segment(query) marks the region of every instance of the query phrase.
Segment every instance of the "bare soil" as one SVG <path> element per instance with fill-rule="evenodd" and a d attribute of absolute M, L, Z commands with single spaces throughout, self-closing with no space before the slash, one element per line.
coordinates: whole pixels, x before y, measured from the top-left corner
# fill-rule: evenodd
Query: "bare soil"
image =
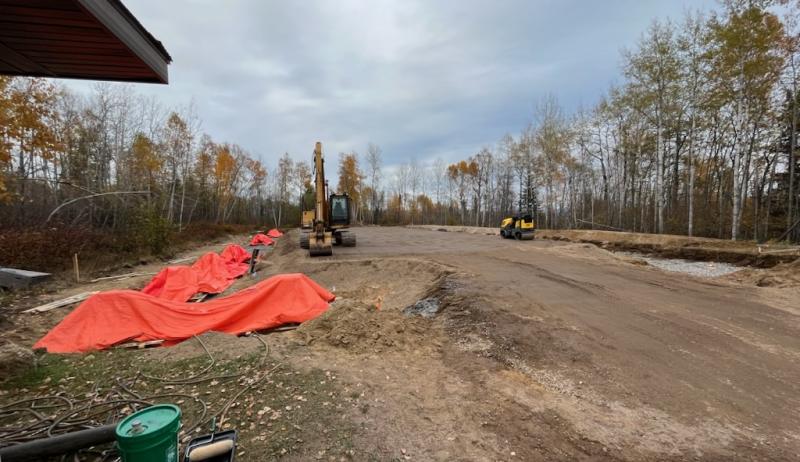
<path fill-rule="evenodd" d="M 542 229 L 536 231 L 537 238 L 551 240 L 593 244 L 602 248 L 614 251 L 632 251 L 650 254 L 658 257 L 729 263 L 744 266 L 767 268 L 783 263 L 791 263 L 800 257 L 800 246 L 793 246 L 782 243 L 769 243 L 759 244 L 753 241 L 744 240 L 734 241 L 721 239 L 668 235 L 592 230 L 554 230 Z M 412 227 L 443 232 L 457 232 L 482 235 L 499 235 L 499 228 L 425 225 Z"/>
<path fill-rule="evenodd" d="M 791 283 L 763 286 L 749 277 L 702 279 L 649 267 L 587 243 L 548 240 L 512 241 L 479 231 L 443 232 L 422 229 L 357 227 L 358 247 L 334 249 L 334 256 L 312 259 L 296 245 L 297 234 L 289 233 L 267 257 L 256 278 L 241 279 L 232 291 L 279 272 L 304 272 L 338 295 L 328 312 L 293 331 L 266 335 L 271 362 L 282 364 L 279 374 L 259 392 L 244 395 L 231 424 L 240 430 L 240 460 L 750 460 L 797 460 L 800 456 L 800 305 L 800 289 Z M 145 364 L 203 359 L 204 351 L 191 340 L 175 347 L 137 351 L 127 370 L 99 373 L 111 376 Z M 207 338 L 215 355 L 230 362 L 259 351 L 253 340 L 217 335 Z M 30 326 L 19 330 L 14 342 L 27 348 L 69 309 L 61 309 L 50 314 L 13 320 Z M 431 318 L 403 314 L 404 309 L 421 299 L 436 300 L 440 311 Z M 798 268 L 788 264 L 765 270 L 793 276 Z M 20 393 L 0 394 L 0 406 Z M 255 413 L 262 405 L 271 408 L 266 414 Z M 262 404 L 267 393 L 274 400 Z"/>
<path fill-rule="evenodd" d="M 706 280 L 640 266 L 596 246 L 542 240 L 519 242 L 483 234 L 433 232 L 398 228 L 359 228 L 359 247 L 335 249 L 335 257 L 312 261 L 299 251 L 285 255 L 295 268 L 322 266 L 332 262 L 380 261 L 398 265 L 387 281 L 407 280 L 409 289 L 422 283 L 418 273 L 393 262 L 428 261 L 447 271 L 430 273 L 429 292 L 439 297 L 445 309 L 428 324 L 428 347 L 409 352 L 406 345 L 422 343 L 414 330 L 392 352 L 373 344 L 366 335 L 344 343 L 311 342 L 301 347 L 309 364 L 335 364 L 340 376 L 367 385 L 384 404 L 370 416 L 372 444 L 393 442 L 422 460 L 490 460 L 518 458 L 522 460 L 611 459 L 633 460 L 738 459 L 792 460 L 800 454 L 797 412 L 799 332 L 797 313 L 786 309 L 797 289 L 776 291 L 724 280 Z M 339 281 L 359 280 L 344 263 L 337 269 Z M 396 456 L 388 444 L 384 457 Z M 383 335 L 381 328 L 372 326 L 371 331 Z"/>

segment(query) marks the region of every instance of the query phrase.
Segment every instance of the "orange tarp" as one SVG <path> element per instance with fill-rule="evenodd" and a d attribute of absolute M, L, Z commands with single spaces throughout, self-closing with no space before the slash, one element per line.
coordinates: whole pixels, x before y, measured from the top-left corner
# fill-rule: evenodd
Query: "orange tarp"
<path fill-rule="evenodd" d="M 199 285 L 197 272 L 191 266 L 171 266 L 163 269 L 153 277 L 149 283 L 140 292 L 163 299 L 178 301 L 187 301 L 198 292 Z"/>
<path fill-rule="evenodd" d="M 233 244 L 227 246 L 220 255 L 212 252 L 207 253 L 190 266 L 174 266 L 165 268 L 157 274 L 153 278 L 142 290 L 143 293 L 164 299 L 184 302 L 188 300 L 195 294 L 201 292 L 216 294 L 222 292 L 232 284 L 233 280 L 244 274 L 248 269 L 246 262 L 250 257 L 248 252 L 240 246 Z"/>
<path fill-rule="evenodd" d="M 268 236 L 262 233 L 258 233 L 251 239 L 250 245 L 256 246 L 257 245 L 273 245 L 274 241 Z"/>
<path fill-rule="evenodd" d="M 34 350 L 43 348 L 52 353 L 72 353 L 107 348 L 126 341 L 166 340 L 165 344 L 173 344 L 207 331 L 216 331 L 235 334 L 272 328 L 287 323 L 300 323 L 314 318 L 326 310 L 335 296 L 303 274 L 296 273 L 275 276 L 227 297 L 216 299 L 200 304 L 170 301 L 131 290 L 118 290 L 99 293 L 89 298 L 67 316 L 54 328 L 34 345 Z"/>
<path fill-rule="evenodd" d="M 227 246 L 219 255 L 227 262 L 231 262 L 242 263 L 246 262 L 250 259 L 250 255 L 247 250 L 238 245 L 232 244 Z"/>
<path fill-rule="evenodd" d="M 267 232 L 267 236 L 271 238 L 278 238 L 284 235 L 283 234 L 283 233 L 277 229 L 272 229 Z"/>

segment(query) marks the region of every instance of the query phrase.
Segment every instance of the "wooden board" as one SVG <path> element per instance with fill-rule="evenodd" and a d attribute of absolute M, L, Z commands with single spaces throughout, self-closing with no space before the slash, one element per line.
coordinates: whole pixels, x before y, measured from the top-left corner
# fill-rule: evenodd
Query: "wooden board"
<path fill-rule="evenodd" d="M 22 311 L 24 313 L 40 313 L 45 312 L 72 304 L 80 302 L 99 292 L 100 291 L 93 291 L 89 292 L 84 292 L 62 299 Z"/>

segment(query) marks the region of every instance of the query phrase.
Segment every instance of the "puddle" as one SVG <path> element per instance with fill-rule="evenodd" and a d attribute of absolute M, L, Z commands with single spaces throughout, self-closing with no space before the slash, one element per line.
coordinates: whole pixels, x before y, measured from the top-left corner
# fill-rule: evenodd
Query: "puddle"
<path fill-rule="evenodd" d="M 644 261 L 650 265 L 665 271 L 676 272 L 687 274 L 699 277 L 712 278 L 727 275 L 742 270 L 744 267 L 736 266 L 731 264 L 718 262 L 706 262 L 681 259 L 673 259 L 652 257 L 640 253 L 619 251 L 614 253 L 616 254 Z"/>

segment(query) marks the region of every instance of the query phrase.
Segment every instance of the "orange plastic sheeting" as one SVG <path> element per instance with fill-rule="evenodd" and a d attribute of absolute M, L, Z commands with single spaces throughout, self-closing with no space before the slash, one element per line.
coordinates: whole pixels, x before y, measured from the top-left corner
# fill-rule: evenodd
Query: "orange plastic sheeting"
<path fill-rule="evenodd" d="M 153 277 L 149 284 L 143 288 L 141 292 L 156 297 L 169 300 L 182 301 L 189 300 L 198 290 L 199 285 L 197 272 L 191 267 L 187 266 L 171 266 L 163 269 Z"/>
<path fill-rule="evenodd" d="M 218 254 L 210 252 L 204 255 L 194 263 L 191 267 L 197 274 L 198 280 L 198 288 L 197 292 L 215 293 L 221 293 L 232 284 L 232 280 L 244 273 L 247 269 L 247 265 L 239 263 L 233 263 L 231 268 Z M 236 266 L 244 266 L 242 271 L 238 272 Z"/>
<path fill-rule="evenodd" d="M 164 339 L 166 344 L 174 344 L 207 331 L 215 331 L 235 334 L 272 328 L 287 323 L 301 323 L 314 318 L 325 311 L 335 296 L 303 274 L 296 273 L 275 276 L 227 297 L 216 299 L 200 304 L 178 302 L 156 298 L 137 291 L 125 290 L 102 292 L 89 298 L 67 316 L 54 328 L 34 345 L 34 349 L 45 349 L 51 353 L 74 353 L 107 348 L 126 341 L 146 341 Z"/>
<path fill-rule="evenodd" d="M 142 289 L 143 293 L 164 299 L 183 302 L 189 300 L 194 294 L 201 292 L 217 294 L 222 292 L 230 286 L 234 280 L 247 272 L 248 266 L 245 262 L 251 257 L 246 250 L 240 246 L 233 244 L 227 246 L 220 255 L 211 252 L 207 253 L 190 266 L 174 266 L 163 269 Z"/>
<path fill-rule="evenodd" d="M 268 236 L 262 233 L 258 233 L 251 239 L 250 245 L 256 246 L 257 245 L 273 245 L 274 241 Z"/>
<path fill-rule="evenodd" d="M 240 246 L 235 244 L 230 244 L 221 252 L 220 256 L 227 262 L 233 262 L 242 263 L 246 262 L 250 259 L 250 255 L 247 250 Z"/>
<path fill-rule="evenodd" d="M 283 233 L 277 229 L 272 229 L 267 232 L 267 236 L 271 238 L 278 238 L 282 236 L 283 236 L 284 233 Z"/>

